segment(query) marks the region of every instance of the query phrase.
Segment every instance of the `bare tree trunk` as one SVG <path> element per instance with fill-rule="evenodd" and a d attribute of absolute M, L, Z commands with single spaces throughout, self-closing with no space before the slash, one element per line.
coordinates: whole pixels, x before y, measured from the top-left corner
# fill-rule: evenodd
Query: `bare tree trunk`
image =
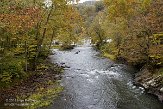
<path fill-rule="evenodd" d="M 36 68 L 37 62 L 38 57 L 41 52 L 41 47 L 43 43 L 45 36 L 47 28 L 45 27 L 43 30 L 42 38 L 38 41 L 37 48 L 37 50 L 34 63 L 34 70 Z M 49 13 L 45 23 L 45 26 L 48 24 L 50 17 L 52 13 L 53 7 L 53 3 Z"/>
<path fill-rule="evenodd" d="M 50 49 L 51 49 L 52 43 L 54 36 L 55 33 L 54 30 L 53 31 L 50 43 L 49 48 Z"/>
<path fill-rule="evenodd" d="M 27 49 L 27 42 L 25 40 L 25 71 L 27 72 L 28 67 L 27 62 L 28 62 Z"/>

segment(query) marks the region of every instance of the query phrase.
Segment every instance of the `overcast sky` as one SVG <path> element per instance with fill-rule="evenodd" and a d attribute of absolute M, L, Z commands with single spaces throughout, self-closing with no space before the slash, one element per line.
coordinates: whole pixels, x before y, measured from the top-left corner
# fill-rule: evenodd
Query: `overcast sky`
<path fill-rule="evenodd" d="M 82 3 L 87 0 L 80 0 L 80 3 Z"/>
<path fill-rule="evenodd" d="M 98 1 L 96 0 L 80 0 L 79 4 L 80 3 L 82 3 L 86 1 Z"/>

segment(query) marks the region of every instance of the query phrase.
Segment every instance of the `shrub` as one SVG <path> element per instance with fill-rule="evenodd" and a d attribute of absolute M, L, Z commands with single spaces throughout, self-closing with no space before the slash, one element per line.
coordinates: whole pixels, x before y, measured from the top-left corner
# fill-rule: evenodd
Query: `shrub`
<path fill-rule="evenodd" d="M 2 87 L 10 85 L 12 82 L 12 85 L 15 80 L 19 80 L 23 78 L 25 76 L 24 67 L 24 63 L 23 59 L 19 59 L 10 57 L 5 57 L 0 60 L 1 61 L 0 66 L 0 87 Z"/>

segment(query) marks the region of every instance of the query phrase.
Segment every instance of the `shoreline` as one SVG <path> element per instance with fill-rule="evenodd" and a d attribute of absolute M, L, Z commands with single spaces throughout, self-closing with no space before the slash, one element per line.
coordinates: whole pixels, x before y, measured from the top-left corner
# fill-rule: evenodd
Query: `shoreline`
<path fill-rule="evenodd" d="M 156 74 L 150 71 L 149 68 L 146 67 L 142 69 L 142 70 L 135 74 L 134 80 L 134 84 L 138 86 L 140 86 L 144 88 L 146 93 L 156 96 L 158 100 L 162 103 L 163 103 L 163 76 L 160 74 Z"/>
<path fill-rule="evenodd" d="M 12 103 L 12 107 L 23 107 L 21 106 L 24 102 L 26 108 L 34 109 L 40 107 L 44 107 L 50 105 L 52 102 L 59 94 L 63 89 L 64 88 L 60 86 L 59 81 L 61 78 L 61 73 L 63 72 L 63 68 L 57 65 L 58 64 L 53 64 L 48 58 L 48 60 L 44 60 L 46 61 L 42 63 L 40 69 L 37 69 L 37 71 L 30 71 L 31 75 L 24 80 L 10 87 L 4 89 L 0 89 L 1 96 L 0 97 L 0 107 L 4 108 L 10 107 L 11 102 Z"/>
<path fill-rule="evenodd" d="M 156 69 L 152 69 L 146 66 L 145 66 L 141 68 L 138 68 L 138 72 L 134 74 L 133 78 L 134 76 L 133 81 L 134 85 L 143 87 L 145 89 L 145 93 L 155 96 L 162 104 L 163 102 L 163 75 L 159 74 L 157 70 L 156 72 Z M 135 68 L 137 67 L 133 65 L 134 64 L 129 63 L 124 59 L 123 58 L 117 59 L 116 59 L 114 55 L 112 55 L 105 53 L 106 54 L 101 53 L 101 56 L 104 57 L 105 57 L 114 61 L 118 61 L 117 62 L 133 66 Z M 112 58 L 113 57 L 115 58 Z"/>

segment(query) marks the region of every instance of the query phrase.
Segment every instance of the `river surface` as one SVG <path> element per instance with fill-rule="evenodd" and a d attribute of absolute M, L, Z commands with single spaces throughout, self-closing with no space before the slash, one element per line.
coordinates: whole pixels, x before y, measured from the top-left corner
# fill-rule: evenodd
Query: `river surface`
<path fill-rule="evenodd" d="M 132 84 L 133 80 L 133 75 L 136 71 L 132 68 L 128 66 L 122 64 L 118 64 L 108 59 L 104 58 L 98 56 L 99 52 L 90 47 L 81 46 L 83 47 L 77 47 L 70 51 L 66 51 L 52 50 L 56 53 L 54 55 L 50 56 L 53 62 L 59 64 L 63 66 L 69 66 L 65 70 L 63 77 L 60 84 L 64 87 L 64 90 L 58 98 L 54 102 L 52 105 L 44 109 L 163 109 L 163 105 L 159 103 L 157 99 L 144 93 L 144 89 L 140 87 L 137 87 Z"/>

